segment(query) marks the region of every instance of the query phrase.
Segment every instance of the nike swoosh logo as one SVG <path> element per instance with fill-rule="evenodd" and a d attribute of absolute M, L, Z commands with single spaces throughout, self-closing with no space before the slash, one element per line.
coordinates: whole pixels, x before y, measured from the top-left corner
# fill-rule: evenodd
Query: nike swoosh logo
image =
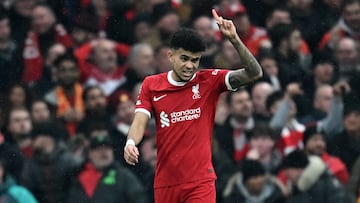
<path fill-rule="evenodd" d="M 153 101 L 156 101 L 154 102 L 158 101 L 168 95 L 166 94 L 158 97 L 154 96 L 153 99 Z"/>

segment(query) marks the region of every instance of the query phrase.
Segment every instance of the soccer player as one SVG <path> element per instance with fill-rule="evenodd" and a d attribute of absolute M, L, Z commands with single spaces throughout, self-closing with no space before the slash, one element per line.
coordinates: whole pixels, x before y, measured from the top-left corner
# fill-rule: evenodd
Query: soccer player
<path fill-rule="evenodd" d="M 260 66 L 254 57 L 244 45 L 237 34 L 233 21 L 224 19 L 213 10 L 213 15 L 224 37 L 228 39 L 236 49 L 242 61 L 242 68 L 234 71 L 227 70 L 209 69 L 198 71 L 200 57 L 205 48 L 203 41 L 195 31 L 188 29 L 181 29 L 174 34 L 171 43 L 171 50 L 167 53 L 173 69 L 166 73 L 146 77 L 142 85 L 136 105 L 135 116 L 129 131 L 127 142 L 124 149 L 124 158 L 128 164 L 134 165 L 138 162 L 139 152 L 136 146 L 142 139 L 149 117 L 154 116 L 156 121 L 158 157 L 154 186 L 156 203 L 175 203 L 179 202 L 194 203 L 215 203 L 216 196 L 215 191 L 215 182 L 216 176 L 212 165 L 211 150 L 211 140 L 216 106 L 219 95 L 223 92 L 229 90 L 234 90 L 261 77 L 262 71 Z"/>

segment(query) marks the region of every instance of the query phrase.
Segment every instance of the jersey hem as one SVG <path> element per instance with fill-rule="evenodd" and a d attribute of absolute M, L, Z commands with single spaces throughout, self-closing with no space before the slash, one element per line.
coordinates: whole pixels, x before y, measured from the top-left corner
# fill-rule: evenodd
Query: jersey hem
<path fill-rule="evenodd" d="M 217 180 L 217 177 L 213 177 L 215 178 L 206 178 L 194 180 L 187 181 L 185 182 L 177 183 L 165 185 L 154 185 L 154 189 L 158 189 L 168 187 L 173 187 L 178 186 L 183 184 L 194 183 L 192 182 L 206 181 L 210 181 L 215 180 L 213 181 Z"/>

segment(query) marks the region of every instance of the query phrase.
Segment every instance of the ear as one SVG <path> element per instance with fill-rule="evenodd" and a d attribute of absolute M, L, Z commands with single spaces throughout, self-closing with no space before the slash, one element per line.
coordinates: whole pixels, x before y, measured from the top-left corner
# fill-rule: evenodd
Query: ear
<path fill-rule="evenodd" d="M 170 49 L 167 53 L 168 58 L 171 63 L 173 63 L 173 54 L 174 56 L 173 50 Z"/>

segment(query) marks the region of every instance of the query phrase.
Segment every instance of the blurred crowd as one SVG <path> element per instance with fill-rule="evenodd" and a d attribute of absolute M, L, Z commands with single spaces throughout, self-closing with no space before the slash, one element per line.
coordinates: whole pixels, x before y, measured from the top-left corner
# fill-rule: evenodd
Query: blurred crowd
<path fill-rule="evenodd" d="M 169 71 L 171 67 L 167 55 L 172 34 L 181 26 L 191 27 L 201 35 L 207 47 L 200 61 L 200 68 L 237 69 L 242 68 L 241 60 L 229 41 L 223 39 L 211 14 L 211 9 L 215 8 L 218 14 L 233 21 L 241 39 L 258 60 L 264 71 L 263 78 L 235 92 L 224 93 L 219 100 L 216 112 L 213 139 L 213 163 L 218 177 L 216 185 L 218 203 L 295 203 L 300 202 L 315 203 L 360 203 L 360 0 L 115 0 L 0 0 L 0 202 L 29 203 L 84 203 L 153 202 L 153 182 L 156 163 L 156 137 L 154 121 L 150 122 L 144 139 L 139 146 L 141 157 L 139 165 L 129 166 L 124 162 L 123 153 L 127 132 L 133 119 L 136 99 L 141 83 L 146 76 Z"/>

